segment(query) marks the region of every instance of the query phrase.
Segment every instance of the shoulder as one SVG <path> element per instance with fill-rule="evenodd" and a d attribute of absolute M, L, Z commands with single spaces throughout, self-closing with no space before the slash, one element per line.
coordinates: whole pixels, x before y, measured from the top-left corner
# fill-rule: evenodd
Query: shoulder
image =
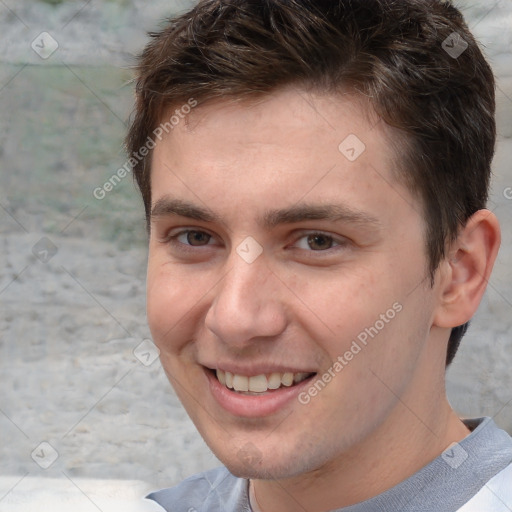
<path fill-rule="evenodd" d="M 194 475 L 186 479 L 175 487 L 160 490 L 149 494 L 147 498 L 156 502 L 167 511 L 178 512 L 199 512 L 203 511 L 220 512 L 240 512 L 244 510 L 251 511 L 248 507 L 247 488 L 247 480 L 235 477 L 224 467 L 220 467 Z"/>
<path fill-rule="evenodd" d="M 512 508 L 512 464 L 510 464 L 488 481 L 481 490 L 462 507 L 458 512 L 480 512 L 484 510 L 495 512 L 509 512 Z"/>

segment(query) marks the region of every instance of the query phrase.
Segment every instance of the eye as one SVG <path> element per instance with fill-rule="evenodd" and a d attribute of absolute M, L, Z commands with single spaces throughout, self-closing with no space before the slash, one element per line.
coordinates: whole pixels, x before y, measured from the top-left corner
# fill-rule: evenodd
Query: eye
<path fill-rule="evenodd" d="M 329 234 L 321 232 L 309 232 L 299 237 L 292 247 L 312 253 L 329 253 L 341 249 L 349 243 L 344 237 L 335 237 Z M 194 229 L 182 229 L 181 231 L 171 232 L 160 242 L 171 245 L 174 249 L 186 252 L 192 251 L 196 248 L 215 245 L 215 241 L 214 236 L 205 231 Z"/>
<path fill-rule="evenodd" d="M 328 234 L 319 232 L 314 233 L 310 233 L 300 237 L 296 243 L 296 247 L 297 246 L 301 249 L 307 250 L 315 252 L 322 252 L 330 250 L 340 246 L 346 245 L 348 243 L 340 238 L 337 242 L 333 236 Z"/>
<path fill-rule="evenodd" d="M 209 243 L 212 239 L 212 235 L 204 231 L 196 230 L 183 230 L 173 234 L 168 234 L 162 242 L 177 246 L 179 245 L 197 247 L 208 245 L 213 245 Z"/>

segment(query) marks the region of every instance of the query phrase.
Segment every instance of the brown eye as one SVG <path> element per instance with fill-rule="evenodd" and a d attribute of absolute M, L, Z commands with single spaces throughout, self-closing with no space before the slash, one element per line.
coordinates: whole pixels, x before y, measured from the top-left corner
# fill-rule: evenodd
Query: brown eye
<path fill-rule="evenodd" d="M 202 230 L 188 229 L 184 229 L 173 234 L 169 233 L 162 239 L 159 241 L 171 247 L 173 252 L 194 255 L 202 254 L 203 252 L 216 246 L 214 236 Z"/>
<path fill-rule="evenodd" d="M 327 250 L 333 247 L 333 240 L 330 236 L 322 234 L 312 234 L 307 237 L 307 241 L 309 248 L 315 251 Z"/>
<path fill-rule="evenodd" d="M 207 245 L 211 238 L 210 234 L 200 231 L 186 231 L 186 240 L 189 245 L 196 246 Z"/>
<path fill-rule="evenodd" d="M 349 246 L 349 240 L 342 236 L 335 236 L 328 233 L 318 231 L 314 232 L 305 233 L 295 242 L 294 247 L 304 251 L 303 254 L 307 254 L 311 257 L 326 257 L 334 255 L 345 249 Z"/>

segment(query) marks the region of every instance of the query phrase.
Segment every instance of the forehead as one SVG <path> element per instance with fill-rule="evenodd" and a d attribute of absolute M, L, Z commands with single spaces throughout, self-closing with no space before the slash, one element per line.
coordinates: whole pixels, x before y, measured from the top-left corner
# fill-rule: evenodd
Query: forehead
<path fill-rule="evenodd" d="M 359 98 L 351 94 L 328 95 L 289 88 L 252 101 L 212 101 L 196 107 L 158 141 L 153 154 L 152 177 L 152 206 L 164 196 L 168 195 L 201 204 L 207 208 L 242 208 L 262 211 L 262 206 L 294 204 L 302 200 L 333 203 L 336 199 L 355 210 L 374 209 L 373 217 L 378 217 L 378 206 L 385 208 L 394 195 L 411 206 L 414 202 L 408 191 L 395 179 L 396 158 L 390 143 L 390 132 L 369 107 Z"/>
<path fill-rule="evenodd" d="M 187 135 L 204 137 L 207 133 L 210 138 L 224 138 L 228 133 L 234 137 L 224 142 L 241 142 L 246 143 L 290 141 L 290 135 L 308 138 L 314 145 L 323 142 L 315 138 L 323 133 L 324 137 L 330 133 L 336 141 L 348 127 L 354 135 L 362 135 L 368 128 L 372 131 L 375 126 L 379 125 L 379 129 L 371 137 L 391 134 L 385 124 L 381 124 L 379 117 L 366 97 L 351 92 L 327 93 L 313 90 L 309 91 L 292 86 L 286 86 L 269 93 L 241 98 L 211 99 L 204 102 L 194 102 L 197 106 L 188 110 L 188 115 L 181 116 L 181 121 L 162 134 L 169 144 L 177 138 L 182 138 Z M 172 117 L 177 120 L 175 113 L 186 106 L 189 100 L 181 105 L 176 105 L 163 118 L 163 123 Z"/>

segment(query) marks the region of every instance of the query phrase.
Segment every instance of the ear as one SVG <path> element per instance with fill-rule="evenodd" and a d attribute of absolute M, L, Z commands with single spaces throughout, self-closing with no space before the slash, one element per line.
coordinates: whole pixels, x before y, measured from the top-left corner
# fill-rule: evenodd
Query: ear
<path fill-rule="evenodd" d="M 439 298 L 438 305 L 434 315 L 433 324 L 445 328 L 459 326 L 469 321 L 477 310 L 487 285 L 498 251 L 501 240 L 499 223 L 495 215 L 490 210 L 482 209 L 473 214 L 450 247 L 446 258 L 440 263 Z"/>

